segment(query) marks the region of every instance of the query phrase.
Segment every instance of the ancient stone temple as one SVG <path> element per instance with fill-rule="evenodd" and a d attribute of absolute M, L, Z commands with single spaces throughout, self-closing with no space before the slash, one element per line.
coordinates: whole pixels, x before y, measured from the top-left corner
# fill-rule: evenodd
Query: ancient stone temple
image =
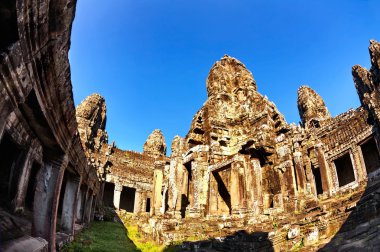
<path fill-rule="evenodd" d="M 258 92 L 256 82 L 251 72 L 237 59 L 226 55 L 212 66 L 206 81 L 208 99 L 195 115 L 186 136 L 175 136 L 171 145 L 171 155 L 167 156 L 167 147 L 163 133 L 157 129 L 148 136 L 141 152 L 119 149 L 115 142 L 109 143 L 106 128 L 106 100 L 99 94 L 90 95 L 75 109 L 73 99 L 68 53 L 72 23 L 75 11 L 75 1 L 17 1 L 5 0 L 0 3 L 0 251 L 56 251 L 73 239 L 74 234 L 92 221 L 96 212 L 105 206 L 133 214 L 142 234 L 160 243 L 170 244 L 184 241 L 181 250 L 224 251 L 285 251 L 302 249 L 306 251 L 367 250 L 380 251 L 380 154 L 380 44 L 372 39 L 369 47 L 371 66 L 370 70 L 354 65 L 352 73 L 361 105 L 332 118 L 320 94 L 307 86 L 299 87 L 297 104 L 301 120 L 300 125 L 288 124 L 273 102 Z"/>
<path fill-rule="evenodd" d="M 233 249 L 237 246 L 248 251 L 256 249 L 285 251 L 304 246 L 309 250 L 316 250 L 325 246 L 325 250 L 335 250 L 334 246 L 342 246 L 346 236 L 361 239 L 355 227 L 361 228 L 378 219 L 378 195 L 380 167 L 379 144 L 379 72 L 380 44 L 372 40 L 369 47 L 372 66 L 369 71 L 359 66 L 353 66 L 353 77 L 362 106 L 348 111 L 335 117 L 331 116 L 321 96 L 308 86 L 301 86 L 298 91 L 298 107 L 301 120 L 300 125 L 288 124 L 273 102 L 258 92 L 256 83 L 251 72 L 238 60 L 226 55 L 212 66 L 206 82 L 208 98 L 201 109 L 194 116 L 187 135 L 183 138 L 176 136 L 172 141 L 170 157 L 166 157 L 166 144 L 161 131 L 156 130 L 149 136 L 142 153 L 120 150 L 113 144 L 107 144 L 104 128 L 105 108 L 104 99 L 98 95 L 89 96 L 77 109 L 80 136 L 86 142 L 88 157 L 98 168 L 98 175 L 105 181 L 103 199 L 104 204 L 136 213 L 140 216 L 139 224 L 142 232 L 160 242 L 168 244 L 197 236 L 197 242 L 189 243 L 183 248 L 224 249 Z M 366 240 L 374 248 L 380 248 L 379 240 Z M 338 238 L 325 245 L 335 234 Z M 372 234 L 378 234 L 376 226 Z M 220 237 L 232 237 L 229 241 Z"/>
<path fill-rule="evenodd" d="M 0 2 L 0 251 L 54 251 L 73 238 L 74 233 L 92 220 L 101 186 L 96 170 L 92 164 L 88 164 L 77 129 L 70 74 L 68 55 L 71 27 L 75 11 L 75 4 L 71 1 L 15 1 L 8 0 Z"/>

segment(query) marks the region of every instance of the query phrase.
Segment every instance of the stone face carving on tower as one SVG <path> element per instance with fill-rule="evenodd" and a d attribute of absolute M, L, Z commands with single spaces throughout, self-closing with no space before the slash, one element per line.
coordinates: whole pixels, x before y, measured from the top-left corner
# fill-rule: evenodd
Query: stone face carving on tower
<path fill-rule="evenodd" d="M 223 155 L 229 155 L 237 153 L 247 141 L 254 142 L 257 148 L 263 147 L 266 151 L 273 152 L 269 147 L 274 144 L 272 138 L 268 133 L 275 135 L 286 127 L 286 123 L 284 117 L 277 109 L 274 103 L 270 101 L 264 96 L 257 92 L 257 88 L 256 83 L 251 72 L 247 70 L 243 63 L 229 56 L 224 56 L 221 60 L 215 63 L 210 70 L 206 83 L 208 95 L 208 98 L 203 107 L 195 115 L 192 122 L 191 127 L 185 139 L 188 148 L 198 145 L 208 145 L 214 154 Z"/>
<path fill-rule="evenodd" d="M 105 130 L 106 124 L 106 106 L 105 99 L 101 95 L 97 94 L 92 94 L 84 99 L 78 106 L 76 110 L 76 116 L 78 124 L 78 130 L 82 141 L 87 149 L 94 151 L 95 150 L 99 150 L 102 144 L 108 144 L 108 136 Z"/>
<path fill-rule="evenodd" d="M 298 96 L 297 103 L 300 117 L 305 128 L 310 128 L 312 127 L 319 128 L 323 122 L 331 117 L 331 116 L 323 100 L 318 93 L 309 87 L 304 85 L 298 89 Z"/>
<path fill-rule="evenodd" d="M 147 154 L 156 157 L 165 156 L 166 154 L 166 145 L 164 136 L 160 129 L 155 129 L 149 136 L 144 144 L 144 154 Z"/>

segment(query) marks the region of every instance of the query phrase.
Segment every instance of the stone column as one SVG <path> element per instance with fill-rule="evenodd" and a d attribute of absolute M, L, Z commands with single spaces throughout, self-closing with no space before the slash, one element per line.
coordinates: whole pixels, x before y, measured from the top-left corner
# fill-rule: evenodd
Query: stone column
<path fill-rule="evenodd" d="M 324 144 L 320 143 L 315 146 L 315 148 L 317 157 L 320 170 L 323 191 L 329 196 L 332 194 L 332 190 L 333 188 L 331 180 L 331 174 L 330 174 L 328 165 L 324 155 L 323 145 Z"/>
<path fill-rule="evenodd" d="M 114 192 L 114 196 L 113 200 L 114 206 L 116 209 L 120 209 L 120 202 L 121 194 L 123 187 L 121 184 L 115 184 Z"/>
<path fill-rule="evenodd" d="M 34 159 L 33 158 L 33 147 L 35 147 L 36 146 L 31 146 L 28 151 L 25 158 L 21 172 L 19 180 L 18 189 L 15 198 L 14 207 L 15 211 L 19 211 L 23 212 L 24 208 L 25 199 L 30 179 L 30 175 Z"/>
<path fill-rule="evenodd" d="M 194 159 L 191 163 L 191 167 L 193 187 L 193 195 L 188 195 L 192 197 L 191 204 L 189 211 L 189 216 L 195 218 L 205 216 L 206 207 L 208 196 L 209 185 L 208 183 L 209 179 L 208 166 L 208 157 L 206 151 L 199 151 L 198 153 L 194 153 Z"/>
<path fill-rule="evenodd" d="M 155 167 L 153 180 L 153 184 L 152 201 L 150 214 L 151 216 L 160 214 L 160 210 L 162 202 L 162 197 L 161 193 L 163 180 L 163 173 L 165 162 L 161 161 L 156 161 L 155 163 Z"/>
<path fill-rule="evenodd" d="M 138 189 L 139 190 L 136 190 L 134 202 L 134 208 L 133 212 L 136 214 L 138 214 L 142 212 L 142 190 Z"/>
<path fill-rule="evenodd" d="M 234 215 L 238 215 L 241 213 L 242 203 L 242 192 L 240 189 L 240 184 L 241 182 L 239 178 L 239 170 L 241 166 L 241 162 L 240 161 L 236 161 L 231 164 L 230 186 L 231 206 L 231 214 Z"/>
<path fill-rule="evenodd" d="M 296 172 L 296 179 L 298 187 L 298 191 L 301 195 L 302 194 L 305 192 L 306 188 L 306 182 L 305 173 L 303 167 L 302 156 L 301 152 L 297 151 L 293 154 L 295 168 Z"/>
<path fill-rule="evenodd" d="M 77 199 L 78 199 L 76 210 L 76 219 L 77 223 L 82 223 L 83 221 L 84 201 L 85 193 L 82 188 L 80 188 Z"/>
<path fill-rule="evenodd" d="M 90 223 L 91 219 L 91 215 L 93 198 L 94 197 L 92 191 L 93 190 L 89 190 L 87 194 L 86 200 L 86 204 L 84 216 L 84 221 L 86 224 Z"/>
<path fill-rule="evenodd" d="M 306 185 L 306 189 L 307 193 L 314 195 L 316 198 L 317 194 L 315 183 L 313 177 L 312 166 L 311 161 L 309 157 L 305 155 L 303 160 L 306 168 L 305 173 L 306 171 L 306 178 L 307 182 Z"/>
<path fill-rule="evenodd" d="M 61 223 L 61 227 L 63 232 L 69 234 L 73 234 L 74 232 L 75 212 L 77 201 L 78 203 L 77 196 L 77 192 L 79 185 L 80 177 L 75 177 L 77 178 L 68 178 L 66 184 L 64 197 L 62 207 Z"/>
<path fill-rule="evenodd" d="M 55 239 L 56 227 L 57 213 L 59 198 L 64 172 L 67 166 L 68 162 L 67 156 L 56 157 L 45 154 L 43 165 L 38 173 L 38 178 L 34 200 L 34 207 L 32 230 L 32 236 L 45 238 L 49 243 L 49 251 L 55 251 Z"/>
<path fill-rule="evenodd" d="M 257 211 L 254 210 L 256 209 L 255 204 L 255 192 L 256 188 L 255 181 L 255 172 L 253 167 L 252 162 L 247 161 L 245 164 L 246 174 L 245 178 L 246 184 L 245 193 L 246 191 L 247 199 L 247 211 L 249 214 L 253 214 Z"/>
<path fill-rule="evenodd" d="M 184 165 L 183 164 L 181 169 L 182 171 L 182 178 L 180 190 L 181 190 L 180 198 L 177 202 L 177 209 L 179 212 L 180 216 L 182 216 L 182 212 L 184 212 L 186 211 L 186 207 L 183 197 L 186 196 L 186 198 L 189 202 L 189 176 L 188 171 Z"/>
<path fill-rule="evenodd" d="M 208 214 L 211 215 L 216 215 L 218 210 L 217 200 L 218 192 L 218 186 L 215 177 L 214 173 L 211 173 L 209 177 L 209 189 L 208 208 Z"/>
<path fill-rule="evenodd" d="M 261 167 L 259 159 L 255 158 L 250 160 L 252 161 L 251 162 L 254 176 L 253 193 L 254 192 L 253 198 L 254 196 L 254 212 L 256 215 L 262 213 L 263 211 L 263 202 L 262 183 L 262 174 Z"/>

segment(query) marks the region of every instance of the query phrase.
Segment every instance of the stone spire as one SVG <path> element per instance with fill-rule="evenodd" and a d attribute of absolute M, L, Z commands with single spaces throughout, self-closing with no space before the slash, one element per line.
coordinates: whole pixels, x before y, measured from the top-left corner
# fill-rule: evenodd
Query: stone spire
<path fill-rule="evenodd" d="M 298 98 L 297 103 L 300 116 L 302 123 L 305 128 L 316 127 L 316 128 L 320 127 L 320 123 L 327 119 L 332 118 L 321 96 L 308 86 L 304 85 L 298 89 Z"/>
<path fill-rule="evenodd" d="M 166 155 L 166 145 L 164 136 L 160 129 L 155 129 L 149 136 L 144 144 L 144 153 L 155 157 L 164 156 Z"/>
<path fill-rule="evenodd" d="M 370 40 L 369 52 L 371 59 L 371 67 L 369 71 L 365 68 L 359 65 L 353 66 L 352 71 L 353 78 L 361 104 L 365 108 L 369 111 L 372 118 L 380 125 L 380 109 L 379 105 L 380 99 L 379 87 L 380 83 L 380 43 L 374 40 Z"/>
<path fill-rule="evenodd" d="M 209 97 L 217 94 L 228 93 L 233 93 L 236 89 L 241 88 L 248 88 L 257 90 L 256 83 L 251 72 L 238 60 L 232 57 L 225 55 L 221 60 L 216 62 L 213 66 L 210 71 L 206 83 L 207 91 Z"/>
<path fill-rule="evenodd" d="M 183 139 L 178 135 L 177 135 L 173 138 L 171 148 L 171 157 L 176 157 L 181 155 L 181 152 L 183 148 Z"/>
<path fill-rule="evenodd" d="M 78 124 L 78 129 L 82 142 L 86 148 L 94 150 L 99 148 L 102 143 L 108 143 L 108 136 L 105 130 L 106 124 L 106 106 L 105 99 L 101 95 L 97 94 L 92 94 L 86 98 L 77 106 L 76 111 L 76 117 Z"/>

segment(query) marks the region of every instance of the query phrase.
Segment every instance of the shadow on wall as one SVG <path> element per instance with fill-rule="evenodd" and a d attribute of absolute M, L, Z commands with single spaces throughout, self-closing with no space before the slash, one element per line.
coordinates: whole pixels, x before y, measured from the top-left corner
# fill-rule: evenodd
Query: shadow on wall
<path fill-rule="evenodd" d="M 179 245 L 174 245 L 167 247 L 164 251 L 215 251 L 269 251 L 267 252 L 274 251 L 272 242 L 268 238 L 268 232 L 255 232 L 250 234 L 245 231 L 238 231 L 233 234 L 222 238 L 216 238 L 208 240 L 192 242 L 185 242 Z"/>
<path fill-rule="evenodd" d="M 380 180 L 375 183 L 369 183 L 357 204 L 351 210 L 349 206 L 336 206 L 337 216 L 345 214 L 338 212 L 345 208 L 345 211 L 352 211 L 331 240 L 318 251 L 380 251 Z"/>

